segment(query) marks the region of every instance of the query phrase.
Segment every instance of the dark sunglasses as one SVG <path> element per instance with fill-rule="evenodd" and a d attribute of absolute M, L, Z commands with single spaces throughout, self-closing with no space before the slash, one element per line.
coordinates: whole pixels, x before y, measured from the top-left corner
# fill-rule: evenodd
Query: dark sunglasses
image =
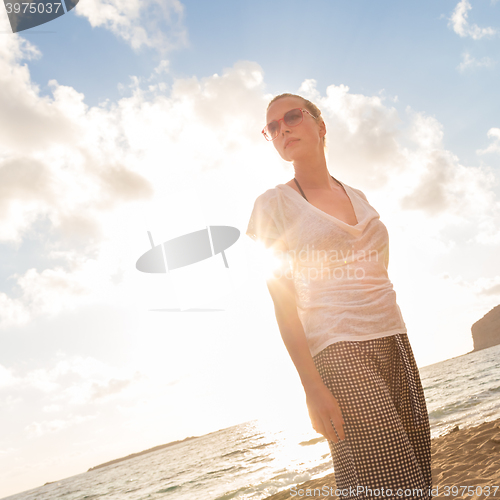
<path fill-rule="evenodd" d="M 289 111 L 279 120 L 275 120 L 267 124 L 261 132 L 268 141 L 273 141 L 278 135 L 280 131 L 281 126 L 279 121 L 284 121 L 285 125 L 289 127 L 294 127 L 300 124 L 303 120 L 303 112 L 307 113 L 314 118 L 315 118 L 308 110 L 300 108 L 296 108 Z"/>

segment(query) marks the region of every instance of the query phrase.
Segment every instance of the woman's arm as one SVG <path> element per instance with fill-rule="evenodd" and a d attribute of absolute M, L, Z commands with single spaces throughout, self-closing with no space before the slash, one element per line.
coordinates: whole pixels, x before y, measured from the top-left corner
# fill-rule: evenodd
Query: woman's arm
<path fill-rule="evenodd" d="M 272 277 L 267 280 L 267 285 L 274 304 L 276 318 L 282 338 L 289 354 L 297 370 L 306 394 L 306 401 L 314 430 L 334 442 L 339 441 L 330 421 L 334 424 L 340 439 L 344 439 L 343 420 L 339 405 L 330 391 L 324 384 L 316 368 L 308 347 L 305 334 L 300 320 L 298 316 L 295 298 L 295 291 L 293 281 L 282 273 L 280 277 Z"/>

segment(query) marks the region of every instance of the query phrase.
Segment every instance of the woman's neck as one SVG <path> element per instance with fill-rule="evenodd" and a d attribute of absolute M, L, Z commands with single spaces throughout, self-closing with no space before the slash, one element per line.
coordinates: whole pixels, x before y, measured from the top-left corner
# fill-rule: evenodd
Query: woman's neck
<path fill-rule="evenodd" d="M 295 172 L 295 177 L 299 183 L 303 188 L 314 189 L 327 189 L 331 187 L 332 183 L 332 179 L 328 170 L 324 154 L 318 158 L 301 161 L 296 161 L 293 163 Z"/>

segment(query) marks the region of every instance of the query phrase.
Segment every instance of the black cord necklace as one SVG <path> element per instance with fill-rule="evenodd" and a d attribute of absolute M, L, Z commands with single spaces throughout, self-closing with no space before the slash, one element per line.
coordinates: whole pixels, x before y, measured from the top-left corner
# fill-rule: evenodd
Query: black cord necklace
<path fill-rule="evenodd" d="M 308 201 L 301 187 L 295 177 L 294 176 L 294 180 L 303 197 L 304 197 L 306 201 Z M 336 179 L 332 176 L 331 176 L 334 181 L 338 183 L 337 184 L 341 185 L 341 183 Z"/>

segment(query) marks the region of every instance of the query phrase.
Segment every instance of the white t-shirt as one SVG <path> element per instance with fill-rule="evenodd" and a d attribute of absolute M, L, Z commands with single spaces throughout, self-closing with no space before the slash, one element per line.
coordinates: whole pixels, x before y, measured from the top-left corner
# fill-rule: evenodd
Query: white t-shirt
<path fill-rule="evenodd" d="M 308 202 L 290 186 L 282 184 L 268 190 L 256 199 L 246 233 L 254 240 L 260 240 L 269 248 L 278 240 L 282 240 L 288 250 L 289 267 L 288 272 L 294 281 L 298 314 L 304 329 L 310 352 L 314 356 L 331 344 L 341 341 L 363 341 L 407 332 L 387 270 L 389 257 L 388 233 L 377 212 L 369 203 L 361 191 L 341 183 L 351 201 L 358 223 L 352 226 L 324 212 Z"/>

